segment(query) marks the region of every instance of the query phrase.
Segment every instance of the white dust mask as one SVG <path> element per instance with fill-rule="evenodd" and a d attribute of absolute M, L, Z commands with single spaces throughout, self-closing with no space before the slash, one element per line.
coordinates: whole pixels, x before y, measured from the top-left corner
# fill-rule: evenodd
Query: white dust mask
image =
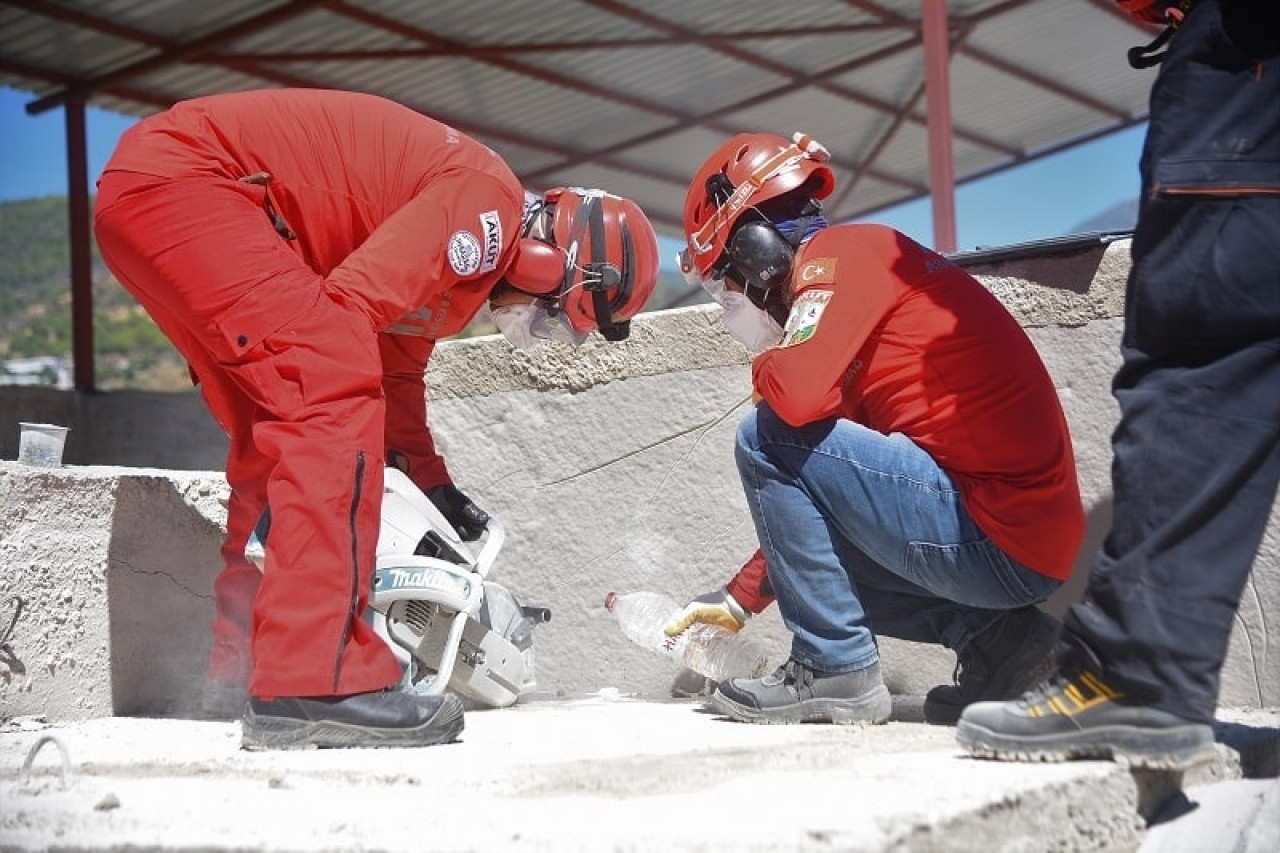
<path fill-rule="evenodd" d="M 587 339 L 587 333 L 574 331 L 562 315 L 553 315 L 535 303 L 518 303 L 491 308 L 491 315 L 501 334 L 517 349 L 528 349 L 544 341 L 559 341 L 579 346 Z"/>
<path fill-rule="evenodd" d="M 720 299 L 723 309 L 722 319 L 730 335 L 741 344 L 754 356 L 780 342 L 783 336 L 783 330 L 767 312 L 755 306 L 744 293 L 725 289 Z"/>

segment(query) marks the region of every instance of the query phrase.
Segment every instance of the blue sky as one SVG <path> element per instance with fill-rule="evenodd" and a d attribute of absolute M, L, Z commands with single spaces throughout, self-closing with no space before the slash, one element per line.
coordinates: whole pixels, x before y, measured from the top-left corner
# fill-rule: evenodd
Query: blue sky
<path fill-rule="evenodd" d="M 998 246 L 1072 233 L 1079 224 L 1116 204 L 1135 198 L 1139 191 L 1137 163 L 1145 126 L 1135 127 L 1034 163 L 978 181 L 957 189 L 958 247 L 962 250 L 983 246 Z M 34 96 L 0 86 L 0 201 L 66 193 L 65 147 L 63 113 L 58 108 L 35 117 L 26 115 L 24 105 Z M 121 133 L 135 120 L 93 108 L 87 111 L 90 177 L 97 177 Z M 872 219 L 893 226 L 926 245 L 933 244 L 931 210 L 926 199 L 879 212 Z"/>

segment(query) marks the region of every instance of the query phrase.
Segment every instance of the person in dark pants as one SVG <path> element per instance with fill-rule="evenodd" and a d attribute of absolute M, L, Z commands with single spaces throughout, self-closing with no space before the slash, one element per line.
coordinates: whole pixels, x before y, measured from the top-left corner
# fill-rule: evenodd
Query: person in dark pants
<path fill-rule="evenodd" d="M 1233 618 L 1273 506 L 1280 477 L 1280 5 L 1273 0 L 1199 0 L 1169 4 L 1131 0 L 1120 4 L 1141 21 L 1168 16 L 1167 51 L 1151 93 L 1150 123 L 1141 160 L 1142 198 L 1133 244 L 1120 369 L 1112 384 L 1122 415 L 1113 437 L 1114 522 L 1090 577 L 1085 599 L 1066 614 L 1058 672 L 1017 701 L 976 703 L 965 710 L 957 726 L 958 743 L 976 756 L 1004 759 L 1112 758 L 1126 765 L 1180 769 L 1213 755 L 1212 724 Z"/>

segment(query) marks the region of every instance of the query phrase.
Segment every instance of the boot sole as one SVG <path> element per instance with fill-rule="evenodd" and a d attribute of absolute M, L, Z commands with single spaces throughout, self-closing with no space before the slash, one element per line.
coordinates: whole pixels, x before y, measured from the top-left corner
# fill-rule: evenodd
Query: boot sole
<path fill-rule="evenodd" d="M 718 691 L 711 697 L 715 708 L 733 719 L 749 723 L 768 724 L 825 723 L 839 725 L 863 725 L 884 723 L 888 720 L 892 709 L 892 699 L 886 686 L 880 685 L 865 696 L 857 699 L 814 699 L 802 700 L 791 705 L 762 709 L 741 704 L 727 697 Z"/>
<path fill-rule="evenodd" d="M 455 741 L 464 728 L 464 710 L 460 701 L 445 702 L 434 716 L 421 725 L 413 728 L 381 728 L 329 720 L 307 720 L 254 714 L 251 708 L 246 710 L 242 723 L 241 749 L 252 751 L 327 748 L 406 748 L 431 746 Z"/>
<path fill-rule="evenodd" d="M 1159 729 L 1134 726 L 1102 726 L 1080 731 L 1042 735 L 1004 735 L 962 719 L 957 726 L 956 741 L 975 757 L 1008 760 L 1050 762 L 1059 762 L 1074 759 L 1110 759 L 1125 767 L 1171 770 L 1184 770 L 1213 760 L 1217 754 L 1211 726 L 1193 724 Z"/>

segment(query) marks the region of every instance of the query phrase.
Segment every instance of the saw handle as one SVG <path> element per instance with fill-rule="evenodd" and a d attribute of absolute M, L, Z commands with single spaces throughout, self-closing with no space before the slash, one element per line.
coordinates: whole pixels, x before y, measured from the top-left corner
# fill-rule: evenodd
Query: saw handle
<path fill-rule="evenodd" d="M 521 606 L 521 612 L 523 616 L 537 623 L 544 623 L 551 621 L 551 613 L 550 608 L 526 606 Z"/>

